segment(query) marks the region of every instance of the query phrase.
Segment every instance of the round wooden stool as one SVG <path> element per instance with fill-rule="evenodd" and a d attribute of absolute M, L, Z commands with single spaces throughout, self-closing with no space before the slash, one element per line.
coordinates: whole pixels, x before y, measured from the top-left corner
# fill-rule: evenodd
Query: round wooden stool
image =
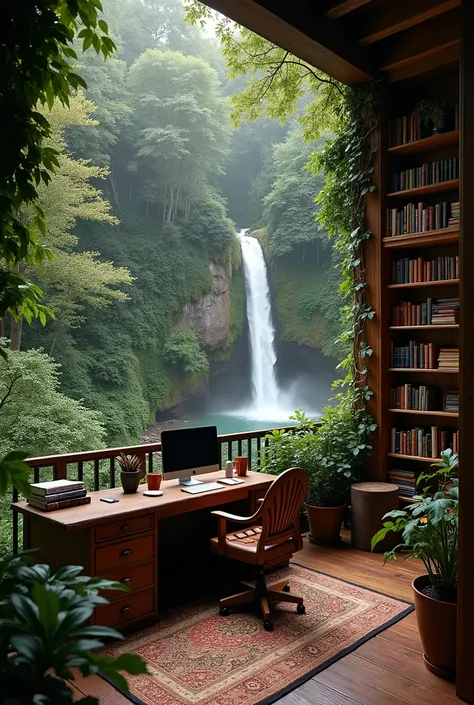
<path fill-rule="evenodd" d="M 398 487 L 393 484 L 378 482 L 361 482 L 351 486 L 351 509 L 352 545 L 360 550 L 371 551 L 371 539 L 383 525 L 382 517 L 388 512 L 399 508 Z M 391 548 L 396 544 L 398 536 L 389 534 L 376 548 L 375 552 L 382 552 Z"/>

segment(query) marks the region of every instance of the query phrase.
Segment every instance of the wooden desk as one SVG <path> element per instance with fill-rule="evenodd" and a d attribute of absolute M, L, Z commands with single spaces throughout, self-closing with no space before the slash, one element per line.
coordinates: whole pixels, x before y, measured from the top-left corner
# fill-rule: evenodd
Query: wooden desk
<path fill-rule="evenodd" d="M 54 571 L 67 564 L 83 565 L 86 573 L 93 576 L 97 575 L 127 584 L 131 591 L 125 595 L 121 593 L 109 594 L 110 604 L 98 607 L 94 617 L 94 622 L 118 628 L 135 628 L 156 618 L 159 610 L 158 591 L 159 584 L 160 554 L 172 556 L 176 564 L 185 562 L 187 553 L 196 551 L 195 531 L 190 533 L 175 531 L 181 521 L 175 519 L 169 536 L 159 528 L 169 520 L 194 513 L 205 511 L 205 521 L 198 521 L 216 534 L 214 523 L 209 524 L 210 511 L 224 505 L 240 503 L 240 511 L 253 513 L 258 499 L 263 496 L 275 477 L 264 473 L 249 472 L 242 484 L 231 486 L 222 485 L 221 489 L 194 495 L 181 491 L 177 479 L 162 482 L 163 497 L 147 497 L 142 494 L 147 485 L 140 485 L 138 492 L 130 495 L 124 494 L 121 488 L 90 493 L 91 504 L 47 513 L 22 502 L 13 505 L 14 510 L 23 514 L 23 540 L 25 549 L 36 548 L 35 560 L 49 564 Z M 211 482 L 223 477 L 223 472 L 200 476 L 204 482 Z M 197 548 L 207 555 L 208 536 L 205 532 Z M 109 504 L 100 501 L 100 497 L 118 497 L 119 503 Z M 188 574 L 189 586 L 192 582 L 192 576 Z"/>

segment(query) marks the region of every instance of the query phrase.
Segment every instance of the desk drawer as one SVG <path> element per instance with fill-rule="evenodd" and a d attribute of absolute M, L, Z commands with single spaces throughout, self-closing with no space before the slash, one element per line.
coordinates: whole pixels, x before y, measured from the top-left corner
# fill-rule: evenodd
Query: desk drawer
<path fill-rule="evenodd" d="M 113 568 L 117 568 L 149 559 L 153 559 L 154 539 L 153 535 L 132 539 L 116 544 L 96 549 L 95 555 L 96 561 L 96 574 Z"/>
<path fill-rule="evenodd" d="M 149 587 L 153 586 L 155 582 L 155 564 L 151 561 L 148 562 L 114 569 L 106 572 L 101 575 L 102 578 L 117 582 L 123 583 L 133 592 Z M 104 597 L 111 599 L 124 596 L 124 593 L 117 591 L 104 591 Z"/>
<path fill-rule="evenodd" d="M 98 525 L 95 529 L 95 541 L 99 542 L 124 536 L 128 536 L 132 534 L 153 529 L 153 514 L 146 515 L 120 520 L 106 524 Z"/>
<path fill-rule="evenodd" d="M 95 613 L 95 620 L 97 624 L 112 627 L 118 627 L 132 621 L 154 613 L 154 591 L 152 587 L 146 589 L 126 596 L 112 602 L 110 604 L 97 607 Z"/>

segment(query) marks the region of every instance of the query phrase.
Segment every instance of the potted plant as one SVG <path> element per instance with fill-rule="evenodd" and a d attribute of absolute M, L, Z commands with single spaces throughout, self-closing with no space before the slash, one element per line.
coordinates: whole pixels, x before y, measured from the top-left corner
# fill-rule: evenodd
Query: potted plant
<path fill-rule="evenodd" d="M 418 482 L 431 483 L 422 494 L 416 497 L 417 502 L 403 510 L 392 511 L 383 517 L 384 527 L 372 538 L 372 548 L 390 532 L 402 533 L 402 542 L 392 550 L 384 553 L 384 563 L 389 559 L 395 559 L 397 550 L 410 551 L 404 558 L 421 558 L 427 573 L 414 579 L 413 586 L 416 612 L 419 631 L 424 650 L 424 662 L 429 671 L 445 678 L 453 679 L 455 674 L 456 652 L 458 535 L 458 480 L 457 476 L 458 456 L 449 449 L 441 453 L 442 461 L 433 465 L 438 469 L 433 473 L 420 475 Z"/>
<path fill-rule="evenodd" d="M 448 107 L 446 101 L 437 102 L 422 100 L 416 105 L 415 112 L 418 116 L 422 124 L 432 125 L 432 134 L 434 135 L 443 132 L 445 127 L 445 119 Z"/>
<path fill-rule="evenodd" d="M 351 484 L 359 480 L 364 454 L 371 449 L 368 440 L 369 435 L 376 427 L 363 409 L 353 409 L 352 398 L 349 394 L 337 396 L 339 403 L 336 407 L 326 407 L 319 423 L 309 418 L 301 411 L 297 411 L 291 418 L 299 423 L 295 430 L 276 430 L 266 436 L 268 447 L 263 450 L 261 456 L 261 468 L 266 472 L 278 474 L 293 466 L 302 467 L 308 474 L 309 483 L 305 506 L 312 540 L 318 543 L 333 544 L 339 542 L 341 524 Z"/>
<path fill-rule="evenodd" d="M 127 455 L 121 452 L 117 458 L 117 459 L 121 469 L 121 475 L 120 473 L 121 482 L 124 493 L 135 493 L 138 488 L 141 476 L 141 460 L 139 456 L 135 455 Z"/>
<path fill-rule="evenodd" d="M 360 480 L 363 456 L 372 449 L 368 442 L 369 433 L 377 428 L 362 408 L 354 409 L 349 398 L 339 395 L 339 406 L 325 408 L 317 433 L 314 448 L 313 465 L 309 473 L 309 485 L 306 500 L 306 509 L 310 530 L 310 539 L 319 544 L 337 544 L 340 540 L 340 531 L 344 513 L 352 484 Z"/>

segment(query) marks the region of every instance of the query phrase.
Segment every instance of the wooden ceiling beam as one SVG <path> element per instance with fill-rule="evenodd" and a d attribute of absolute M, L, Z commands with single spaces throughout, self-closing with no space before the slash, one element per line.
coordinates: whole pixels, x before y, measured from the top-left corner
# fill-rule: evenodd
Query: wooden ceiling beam
<path fill-rule="evenodd" d="M 382 40 L 390 36 L 438 16 L 460 6 L 462 0 L 440 0 L 437 5 L 431 0 L 399 0 L 395 3 L 391 3 L 379 10 L 365 13 L 360 20 L 361 32 L 358 41 L 363 45 L 368 45 Z"/>
<path fill-rule="evenodd" d="M 357 45 L 335 23 L 328 19 L 312 0 L 226 0 L 202 0 L 209 6 L 282 48 L 330 76 L 349 85 L 357 84 L 369 81 L 375 74 L 366 49 Z"/>
<path fill-rule="evenodd" d="M 377 64 L 386 75 L 387 73 L 392 80 L 399 80 L 403 77 L 416 74 L 417 67 L 421 64 L 424 72 L 430 68 L 430 60 L 433 68 L 447 62 L 448 57 L 455 57 L 459 55 L 460 37 L 460 13 L 458 8 L 415 27 L 381 41 L 373 47 L 377 57 Z"/>
<path fill-rule="evenodd" d="M 372 2 L 374 0 L 345 0 L 342 2 L 340 2 L 326 12 L 327 17 L 333 20 L 343 16 Z"/>

